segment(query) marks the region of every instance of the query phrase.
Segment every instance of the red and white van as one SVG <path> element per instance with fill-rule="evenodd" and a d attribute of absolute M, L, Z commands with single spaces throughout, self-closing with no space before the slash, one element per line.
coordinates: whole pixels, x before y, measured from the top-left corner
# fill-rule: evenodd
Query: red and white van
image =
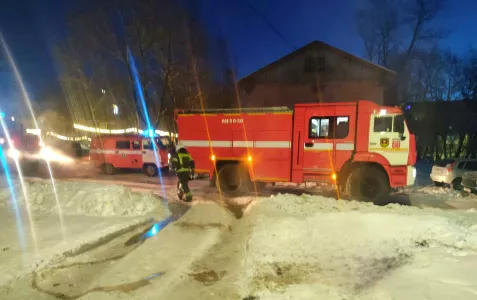
<path fill-rule="evenodd" d="M 100 168 L 107 174 L 113 174 L 120 169 L 139 169 L 143 170 L 145 174 L 152 177 L 156 175 L 159 168 L 163 168 L 168 167 L 168 156 L 171 143 L 169 136 L 158 136 L 151 138 L 138 135 L 104 135 L 92 138 L 90 150 L 90 160 L 96 167 Z M 153 146 L 152 141 L 156 142 L 156 147 Z M 154 148 L 158 151 L 154 154 Z"/>

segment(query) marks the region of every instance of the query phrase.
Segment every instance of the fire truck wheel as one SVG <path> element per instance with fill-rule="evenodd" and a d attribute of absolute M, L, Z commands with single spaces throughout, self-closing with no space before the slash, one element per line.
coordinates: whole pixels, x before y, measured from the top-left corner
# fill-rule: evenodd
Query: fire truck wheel
<path fill-rule="evenodd" d="M 372 202 L 377 204 L 390 193 L 390 186 L 386 174 L 378 168 L 371 166 L 361 166 L 354 169 L 348 179 L 346 185 L 346 189 L 349 196 L 350 200 L 354 200 L 366 202 Z"/>
<path fill-rule="evenodd" d="M 240 196 L 250 191 L 250 184 L 251 182 L 248 173 L 238 164 L 226 164 L 219 169 L 218 176 L 218 182 L 220 186 L 221 191 L 229 196 L 233 197 Z"/>
<path fill-rule="evenodd" d="M 112 175 L 116 173 L 116 168 L 111 164 L 105 164 L 103 167 L 103 169 L 104 173 L 108 175 Z"/>
<path fill-rule="evenodd" d="M 156 176 L 158 172 L 158 170 L 156 166 L 152 164 L 149 164 L 144 166 L 144 171 L 147 176 L 152 177 Z"/>

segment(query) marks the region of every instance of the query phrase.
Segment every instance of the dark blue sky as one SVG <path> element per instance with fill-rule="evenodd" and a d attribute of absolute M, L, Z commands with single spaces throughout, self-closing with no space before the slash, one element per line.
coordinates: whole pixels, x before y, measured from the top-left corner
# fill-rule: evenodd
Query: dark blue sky
<path fill-rule="evenodd" d="M 28 85 L 37 91 L 57 77 L 51 55 L 51 45 L 65 33 L 64 16 L 71 4 L 79 1 L 57 0 L 0 0 L 0 27 L 13 52 Z M 361 0 L 247 0 L 272 23 L 291 45 L 300 47 L 314 40 L 320 40 L 359 56 L 364 54 L 362 43 L 357 34 L 354 19 L 354 12 Z M 225 36 L 237 63 L 238 77 L 242 77 L 292 51 L 291 47 L 283 42 L 242 0 L 202 0 L 202 12 L 209 28 L 214 34 Z M 477 34 L 475 34 L 477 5 L 477 0 L 455 0 L 447 5 L 442 21 L 451 31 L 451 35 L 445 40 L 445 46 L 457 52 L 463 52 L 471 46 L 477 46 Z"/>

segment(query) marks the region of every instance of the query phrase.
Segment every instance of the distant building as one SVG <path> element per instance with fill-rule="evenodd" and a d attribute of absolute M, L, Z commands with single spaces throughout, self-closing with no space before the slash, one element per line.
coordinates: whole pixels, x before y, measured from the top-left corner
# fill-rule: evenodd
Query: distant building
<path fill-rule="evenodd" d="M 323 102 L 337 102 L 354 101 L 364 99 L 373 101 L 379 104 L 390 105 L 397 105 L 394 86 L 396 73 L 388 69 L 355 56 L 319 41 L 315 41 L 239 80 L 239 94 L 243 107 L 282 106 L 292 107 L 296 103 Z"/>

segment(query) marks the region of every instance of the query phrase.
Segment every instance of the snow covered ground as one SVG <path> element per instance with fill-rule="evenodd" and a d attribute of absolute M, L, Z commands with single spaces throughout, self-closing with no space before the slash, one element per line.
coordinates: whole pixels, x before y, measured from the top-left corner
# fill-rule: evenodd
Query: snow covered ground
<path fill-rule="evenodd" d="M 10 299 L 20 295 L 25 299 L 55 299 L 54 295 L 82 299 L 277 299 L 351 299 L 356 300 L 389 299 L 477 299 L 477 214 L 474 210 L 462 211 L 446 211 L 435 208 L 419 208 L 392 204 L 382 207 L 366 203 L 338 201 L 320 196 L 278 194 L 273 197 L 250 198 L 246 197 L 237 200 L 243 203 L 250 203 L 244 216 L 238 219 L 221 205 L 213 202 L 194 203 L 184 215 L 126 255 L 114 260 L 107 257 L 115 257 L 123 251 L 117 247 L 122 241 L 110 246 L 110 250 L 92 251 L 57 263 L 61 266 L 49 266 L 37 272 L 34 278 L 36 288 L 31 288 L 32 277 L 13 283 L 8 288 Z"/>
<path fill-rule="evenodd" d="M 394 197 L 409 199 L 409 205 L 391 204 L 383 206 L 332 199 L 337 194 L 329 185 L 309 184 L 299 186 L 284 184 L 259 191 L 258 195 L 233 199 L 222 198 L 204 181 L 192 181 L 191 185 L 196 201 L 188 206 L 175 200 L 175 180 L 164 178 L 164 190 L 157 186 L 158 178 L 140 182 L 123 182 L 118 178 L 99 182 L 58 182 L 57 189 L 65 229 L 61 230 L 55 196 L 48 181 L 28 182 L 29 207 L 23 197 L 21 188 L 16 189 L 25 235 L 25 251 L 21 251 L 14 210 L 7 189 L 0 190 L 0 222 L 7 229 L 0 233 L 0 299 L 32 299 L 51 300 L 59 298 L 70 299 L 235 299 L 242 300 L 275 299 L 403 300 L 412 299 L 477 299 L 477 196 L 432 186 L 420 186 L 398 191 Z M 171 215 L 167 207 L 180 207 L 185 214 L 142 243 L 130 245 L 126 242 L 138 234 L 137 224 L 145 222 L 150 218 L 163 219 Z M 115 239 L 85 250 L 84 246 L 115 232 Z M 31 235 L 26 206 L 34 213 L 35 235 Z M 118 230 L 132 226 L 137 229 L 117 234 Z M 166 196 L 170 201 L 166 205 L 156 196 Z M 244 209 L 244 213 L 237 214 L 234 208 Z M 36 251 L 33 236 L 38 237 Z M 426 174 L 419 181 L 425 183 Z M 112 185 L 123 184 L 129 188 Z"/>
<path fill-rule="evenodd" d="M 51 182 L 25 182 L 26 197 L 19 183 L 12 188 L 16 197 L 12 197 L 11 189 L 3 185 L 0 189 L 0 255 L 0 286 L 11 280 L 21 277 L 39 268 L 43 267 L 66 252 L 73 252 L 106 237 L 147 222 L 151 222 L 151 218 L 165 218 L 170 214 L 161 200 L 151 194 L 140 194 L 131 192 L 127 187 L 87 183 L 57 182 L 56 187 L 56 198 Z M 61 218 L 57 212 L 61 211 Z"/>

